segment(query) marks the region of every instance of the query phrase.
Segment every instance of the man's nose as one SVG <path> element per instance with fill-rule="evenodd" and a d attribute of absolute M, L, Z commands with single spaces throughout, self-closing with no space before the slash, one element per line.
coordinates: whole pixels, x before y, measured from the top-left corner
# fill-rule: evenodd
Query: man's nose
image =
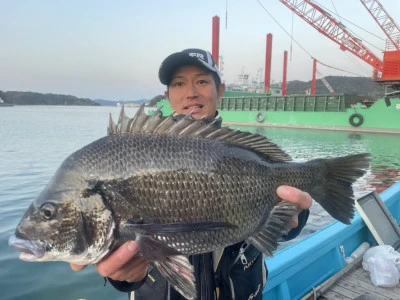
<path fill-rule="evenodd" d="M 198 91 L 196 85 L 194 83 L 190 83 L 188 86 L 187 93 L 187 97 L 191 97 L 190 98 L 198 96 Z"/>

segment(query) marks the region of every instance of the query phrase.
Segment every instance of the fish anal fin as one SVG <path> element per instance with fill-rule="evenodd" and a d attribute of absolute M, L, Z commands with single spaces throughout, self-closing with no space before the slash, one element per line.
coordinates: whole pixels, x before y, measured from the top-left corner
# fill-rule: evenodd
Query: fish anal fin
<path fill-rule="evenodd" d="M 155 266 L 167 281 L 181 294 L 188 299 L 196 299 L 196 295 L 195 278 L 193 272 L 193 267 L 186 256 L 174 249 L 157 240 L 150 236 L 141 236 L 138 242 L 140 247 L 140 251 L 144 257 L 153 262 Z"/>
<path fill-rule="evenodd" d="M 186 298 L 189 299 L 196 299 L 196 293 L 195 278 L 193 272 L 193 268 L 189 261 L 187 257 L 182 255 L 175 256 L 170 256 L 164 261 L 157 261 L 153 263 L 159 271 L 164 277 L 174 288 L 176 290 Z"/>
<path fill-rule="evenodd" d="M 293 217 L 297 211 L 297 206 L 289 202 L 285 201 L 280 201 L 274 208 L 271 213 L 269 217 L 259 232 L 249 237 L 247 241 L 252 244 L 261 252 L 268 256 L 272 256 L 273 251 L 277 249 L 278 244 L 278 240 L 290 230 L 291 226 L 291 221 Z"/>

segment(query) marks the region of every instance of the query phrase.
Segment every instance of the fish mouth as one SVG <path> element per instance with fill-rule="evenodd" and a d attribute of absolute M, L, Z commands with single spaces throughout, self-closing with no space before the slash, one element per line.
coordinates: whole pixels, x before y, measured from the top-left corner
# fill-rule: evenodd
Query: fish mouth
<path fill-rule="evenodd" d="M 16 235 L 11 235 L 8 242 L 9 247 L 10 247 L 20 252 L 21 252 L 20 257 L 22 260 L 29 261 L 33 261 L 41 259 L 45 254 L 46 250 L 45 244 L 42 242 L 38 240 L 29 240 L 21 239 L 15 236 Z"/>

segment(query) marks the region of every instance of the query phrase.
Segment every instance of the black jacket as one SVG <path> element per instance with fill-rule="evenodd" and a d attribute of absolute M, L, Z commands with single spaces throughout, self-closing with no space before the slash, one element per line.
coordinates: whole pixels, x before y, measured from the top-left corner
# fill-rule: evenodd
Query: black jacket
<path fill-rule="evenodd" d="M 268 272 L 265 267 L 263 256 L 253 245 L 241 242 L 224 249 L 216 266 L 214 266 L 216 260 L 212 253 L 208 253 L 190 256 L 189 259 L 194 267 L 194 273 L 196 281 L 197 295 L 197 299 L 206 300 L 219 299 L 219 300 L 242 299 L 262 299 L 262 292 L 267 276 Z M 134 291 L 134 300 L 180 300 L 186 299 L 172 288 L 155 267 L 149 266 L 147 277 L 141 282 L 131 283 L 116 281 L 108 279 L 115 288 L 123 292 L 129 292 Z M 299 216 L 299 225 L 290 231 L 289 234 L 283 237 L 287 241 L 297 236 L 306 223 L 309 215 L 309 210 L 304 210 Z M 221 126 L 220 117 L 216 124 L 217 128 Z M 174 118 L 179 119 L 184 115 L 179 115 Z"/>

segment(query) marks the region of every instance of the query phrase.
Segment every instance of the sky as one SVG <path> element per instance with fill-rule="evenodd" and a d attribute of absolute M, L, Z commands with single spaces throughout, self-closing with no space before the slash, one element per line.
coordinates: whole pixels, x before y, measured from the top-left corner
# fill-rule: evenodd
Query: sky
<path fill-rule="evenodd" d="M 282 82 L 283 51 L 289 51 L 288 80 L 310 81 L 312 76 L 312 57 L 326 64 L 352 73 L 348 73 L 318 65 L 321 76 L 337 75 L 342 76 L 371 76 L 372 68 L 356 56 L 340 50 L 338 45 L 318 32 L 278 0 L 141 0 L 117 0 L 113 1 L 91 0 L 66 0 L 10 1 L 2 0 L 0 7 L 0 91 L 28 91 L 46 93 L 66 94 L 89 99 L 125 100 L 149 99 L 164 92 L 165 88 L 158 80 L 158 69 L 163 59 L 170 54 L 188 48 L 200 48 L 212 51 L 212 17 L 220 16 L 220 65 L 225 83 L 234 83 L 242 72 L 249 74 L 251 78 L 256 79 L 259 72 L 264 76 L 266 35 L 270 32 L 273 36 L 271 77 L 274 82 Z M 364 44 L 377 56 L 382 59 L 386 36 L 359 0 L 317 0 L 316 2 L 363 40 Z M 379 0 L 399 25 L 400 0 Z"/>

